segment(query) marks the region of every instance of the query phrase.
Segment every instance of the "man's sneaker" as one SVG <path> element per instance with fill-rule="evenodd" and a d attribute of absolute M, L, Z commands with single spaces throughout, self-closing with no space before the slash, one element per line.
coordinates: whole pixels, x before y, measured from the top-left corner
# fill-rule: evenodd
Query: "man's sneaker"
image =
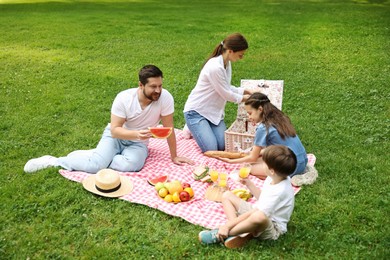
<path fill-rule="evenodd" d="M 191 139 L 192 135 L 186 123 L 185 126 L 183 128 L 183 135 L 185 139 Z"/>
<path fill-rule="evenodd" d="M 220 242 L 220 241 L 217 236 L 218 230 L 219 229 L 215 229 L 213 230 L 209 230 L 201 231 L 199 234 L 199 241 L 203 244 L 212 244 Z"/>
<path fill-rule="evenodd" d="M 27 173 L 32 173 L 37 171 L 43 169 L 54 166 L 58 166 L 57 162 L 57 158 L 49 155 L 48 155 L 37 158 L 33 159 L 32 159 L 27 162 L 24 167 L 24 171 Z"/>
<path fill-rule="evenodd" d="M 249 240 L 253 238 L 252 234 L 250 233 L 246 233 L 241 235 L 236 236 L 232 236 L 227 238 L 224 243 L 225 247 L 233 249 L 234 248 L 239 248 L 245 245 Z"/>

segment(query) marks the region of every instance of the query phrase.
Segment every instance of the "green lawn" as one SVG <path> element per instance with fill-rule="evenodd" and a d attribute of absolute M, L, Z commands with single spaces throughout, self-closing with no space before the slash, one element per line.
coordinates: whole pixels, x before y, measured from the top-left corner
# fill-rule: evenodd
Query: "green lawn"
<path fill-rule="evenodd" d="M 22 1 L 0 0 L 0 200 L 0 259 L 81 258 L 169 259 L 238 258 L 266 259 L 273 258 L 389 259 L 390 238 L 389 169 L 390 104 L 389 100 L 390 62 L 390 1 L 292 0 L 239 1 L 235 0 L 93 1 Z M 203 62 L 215 46 L 228 34 L 238 31 L 245 35 L 251 45 L 244 60 L 233 64 L 233 84 L 239 85 L 240 79 L 284 79 L 283 110 L 290 116 L 308 152 L 315 154 L 320 177 L 314 185 L 304 187 L 296 197 L 296 208 L 289 225 L 288 233 L 275 242 L 251 241 L 244 249 L 228 250 L 218 245 L 206 247 L 198 244 L 197 235 L 203 228 L 142 205 L 96 197 L 81 189 L 79 184 L 67 180 L 57 173 L 59 169 L 47 169 L 35 174 L 24 174 L 23 167 L 28 159 L 47 154 L 59 156 L 76 149 L 94 148 L 109 118 L 112 101 L 119 91 L 137 85 L 137 71 L 145 64 L 154 63 L 164 71 L 164 85 L 175 97 L 175 124 L 178 129 L 185 125 L 182 112 L 186 98 L 195 84 Z M 235 119 L 236 105 L 228 104 L 225 120 L 229 126 Z"/>

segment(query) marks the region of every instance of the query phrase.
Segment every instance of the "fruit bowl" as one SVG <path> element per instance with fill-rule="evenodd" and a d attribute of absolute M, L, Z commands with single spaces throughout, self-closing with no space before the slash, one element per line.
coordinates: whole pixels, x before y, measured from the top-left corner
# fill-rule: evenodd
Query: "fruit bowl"
<path fill-rule="evenodd" d="M 169 203 L 176 203 L 187 202 L 191 200 L 194 196 L 194 192 L 190 184 L 186 183 L 182 183 L 178 180 L 174 180 L 174 181 L 162 183 L 161 181 L 154 186 L 158 196 L 165 201 Z"/>

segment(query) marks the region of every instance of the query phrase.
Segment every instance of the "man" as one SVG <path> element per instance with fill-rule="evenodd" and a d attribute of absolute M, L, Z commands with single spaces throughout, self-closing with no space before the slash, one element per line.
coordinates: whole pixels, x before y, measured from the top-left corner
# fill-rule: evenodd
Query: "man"
<path fill-rule="evenodd" d="M 97 173 L 100 169 L 109 168 L 124 172 L 141 170 L 148 155 L 148 140 L 152 137 L 148 127 L 153 127 L 158 125 L 160 121 L 164 127 L 174 127 L 173 121 L 174 103 L 172 95 L 166 90 L 162 88 L 163 73 L 159 68 L 153 65 L 146 65 L 139 71 L 139 87 L 128 89 L 119 93 L 113 103 L 111 110 L 111 122 L 105 129 L 102 137 L 96 149 L 85 151 L 81 150 L 72 152 L 65 157 L 58 158 L 48 155 L 38 158 L 29 160 L 24 167 L 25 172 L 30 173 L 53 166 L 59 166 L 69 170 L 85 171 L 91 173 Z M 186 158 L 177 156 L 176 145 L 176 138 L 173 130 L 172 133 L 167 139 L 172 161 L 176 164 L 188 163 L 193 165 L 192 161 Z"/>

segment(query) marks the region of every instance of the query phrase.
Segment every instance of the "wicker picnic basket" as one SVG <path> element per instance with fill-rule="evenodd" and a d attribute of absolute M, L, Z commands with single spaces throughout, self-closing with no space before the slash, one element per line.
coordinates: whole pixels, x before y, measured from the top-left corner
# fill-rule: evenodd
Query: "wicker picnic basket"
<path fill-rule="evenodd" d="M 236 120 L 233 123 L 225 132 L 225 151 L 232 152 L 249 152 L 253 145 L 254 135 L 257 127 L 250 122 L 248 120 L 247 114 L 244 108 L 244 104 L 242 102 L 238 107 Z M 268 96 L 272 104 L 274 104 L 277 108 L 281 110 L 282 106 L 282 101 L 284 81 L 282 80 L 248 80 L 244 79 L 246 80 L 241 80 L 241 87 L 245 88 L 250 89 L 260 88 L 260 91 Z"/>

